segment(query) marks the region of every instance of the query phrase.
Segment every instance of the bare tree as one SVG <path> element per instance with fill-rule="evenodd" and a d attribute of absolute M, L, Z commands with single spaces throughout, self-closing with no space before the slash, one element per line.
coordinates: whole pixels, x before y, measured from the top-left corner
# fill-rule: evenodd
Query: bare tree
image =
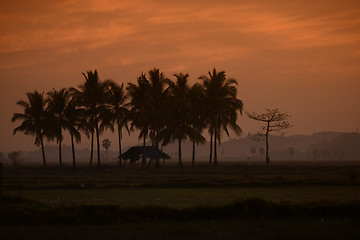
<path fill-rule="evenodd" d="M 257 141 L 264 140 L 265 138 L 266 142 L 266 163 L 268 167 L 270 162 L 269 152 L 269 148 L 268 137 L 270 132 L 280 132 L 285 129 L 292 127 L 292 126 L 287 120 L 290 116 L 289 114 L 285 113 L 280 113 L 278 109 L 265 109 L 266 113 L 261 114 L 247 112 L 247 115 L 252 119 L 266 123 L 266 125 L 261 128 L 256 134 L 252 135 L 250 135 L 251 138 Z"/>

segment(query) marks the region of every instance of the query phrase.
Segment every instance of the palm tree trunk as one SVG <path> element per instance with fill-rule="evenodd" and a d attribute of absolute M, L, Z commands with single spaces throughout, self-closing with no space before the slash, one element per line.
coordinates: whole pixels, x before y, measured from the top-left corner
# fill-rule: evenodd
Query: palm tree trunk
<path fill-rule="evenodd" d="M 74 143 L 73 134 L 74 133 L 70 132 L 71 138 L 72 150 L 73 164 L 73 169 L 76 169 L 76 163 L 75 154 Z"/>
<path fill-rule="evenodd" d="M 146 158 L 143 154 L 142 159 L 142 168 L 145 168 L 146 162 Z M 145 148 L 146 142 L 146 136 L 144 133 L 143 140 L 143 145 Z"/>
<path fill-rule="evenodd" d="M 44 149 L 43 138 L 42 134 L 40 134 L 41 147 L 43 160 L 43 166 L 46 167 L 46 162 L 45 153 Z"/>
<path fill-rule="evenodd" d="M 192 167 L 194 167 L 195 163 L 195 141 L 193 141 L 193 145 L 192 156 Z"/>
<path fill-rule="evenodd" d="M 108 155 L 108 149 L 106 149 L 106 161 L 105 166 L 107 169 L 107 165 Z"/>
<path fill-rule="evenodd" d="M 266 164 L 268 168 L 269 166 L 270 161 L 269 152 L 268 154 L 269 150 L 268 137 L 268 136 L 270 124 L 270 122 L 268 122 L 266 134 L 265 133 L 266 139 Z"/>
<path fill-rule="evenodd" d="M 0 200 L 2 200 L 2 187 L 3 183 L 2 185 L 3 179 L 3 162 L 0 162 Z"/>
<path fill-rule="evenodd" d="M 121 128 L 119 124 L 119 121 L 118 123 L 118 133 L 119 149 L 119 166 L 121 169 L 122 165 L 122 161 L 121 156 L 122 152 L 121 143 L 122 133 Z"/>
<path fill-rule="evenodd" d="M 62 151 L 61 147 L 62 143 L 62 132 L 60 127 L 59 134 L 59 164 L 61 168 L 62 164 Z"/>
<path fill-rule="evenodd" d="M 216 135 L 217 135 L 215 131 L 214 136 L 214 166 L 218 166 L 217 155 L 217 140 Z"/>
<path fill-rule="evenodd" d="M 158 134 L 156 130 L 154 135 L 156 148 L 159 149 L 159 144 L 157 140 L 157 136 Z M 156 160 L 156 168 L 160 168 L 161 167 L 160 163 L 160 159 L 158 157 Z"/>
<path fill-rule="evenodd" d="M 213 138 L 213 134 L 211 131 L 210 142 L 210 151 L 209 162 L 209 166 L 211 166 L 212 162 L 212 150 Z"/>
<path fill-rule="evenodd" d="M 181 168 L 183 167 L 182 160 L 182 156 L 181 152 L 182 154 L 181 149 L 181 138 L 178 139 L 179 143 L 178 141 L 179 149 L 179 155 L 178 153 L 179 157 L 179 162 L 178 167 Z"/>
<path fill-rule="evenodd" d="M 99 168 L 101 167 L 100 152 L 100 143 L 99 134 L 98 123 L 96 120 L 96 126 L 95 124 L 96 129 L 94 130 L 96 130 L 97 146 L 97 152 L 98 158 L 97 167 Z"/>
<path fill-rule="evenodd" d="M 90 161 L 89 166 L 92 166 L 93 154 L 93 144 L 94 140 L 93 142 L 94 138 L 94 133 L 92 129 L 91 136 L 91 148 L 90 152 L 91 150 L 90 157 Z"/>

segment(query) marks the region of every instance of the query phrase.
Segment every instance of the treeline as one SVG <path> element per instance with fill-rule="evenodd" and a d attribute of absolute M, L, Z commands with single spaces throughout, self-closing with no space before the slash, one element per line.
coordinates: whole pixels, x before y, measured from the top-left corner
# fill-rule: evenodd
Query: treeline
<path fill-rule="evenodd" d="M 178 166 L 182 168 L 182 157 L 181 144 L 184 139 L 189 139 L 193 142 L 192 159 L 192 167 L 195 163 L 195 147 L 199 144 L 206 142 L 202 132 L 207 131 L 210 136 L 209 165 L 218 165 L 217 156 L 217 146 L 221 141 L 221 133 L 225 132 L 228 136 L 231 128 L 237 136 L 241 133 L 241 129 L 237 124 L 238 114 L 243 112 L 243 102 L 237 98 L 237 80 L 226 77 L 225 71 L 218 72 L 214 69 L 206 75 L 199 76 L 199 81 L 191 86 L 188 81 L 189 75 L 184 73 L 174 74 L 172 79 L 168 78 L 158 69 L 154 68 L 146 74 L 142 72 L 135 83 L 120 84 L 112 80 L 101 81 L 96 70 L 83 73 L 84 82 L 77 87 L 62 88 L 58 90 L 54 89 L 46 93 L 37 91 L 26 93 L 28 99 L 18 101 L 17 104 L 23 108 L 23 113 L 14 113 L 12 121 L 21 121 L 20 125 L 14 129 L 14 134 L 20 131 L 27 135 L 35 136 L 35 145 L 41 146 L 42 151 L 43 165 L 46 166 L 46 158 L 44 148 L 44 140 L 57 141 L 59 148 L 59 164 L 62 165 L 62 150 L 63 132 L 67 130 L 70 134 L 72 149 L 73 167 L 76 169 L 75 142 L 80 142 L 83 135 L 91 139 L 91 147 L 89 165 L 93 164 L 94 141 L 96 138 L 97 156 L 97 166 L 101 167 L 99 135 L 106 130 L 116 131 L 118 136 L 119 160 L 119 166 L 122 167 L 122 147 L 121 142 L 124 130 L 129 134 L 135 129 L 140 130 L 139 137 L 145 146 L 147 139 L 154 146 L 166 145 L 171 142 L 178 141 Z"/>

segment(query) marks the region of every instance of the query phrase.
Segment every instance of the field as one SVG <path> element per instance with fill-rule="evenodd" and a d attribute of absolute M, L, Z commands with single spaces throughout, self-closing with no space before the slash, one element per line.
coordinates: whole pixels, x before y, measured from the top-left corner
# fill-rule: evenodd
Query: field
<path fill-rule="evenodd" d="M 357 230 L 360 226 L 360 162 L 292 162 L 275 162 L 268 168 L 261 163 L 222 163 L 220 167 L 209 167 L 202 165 L 193 168 L 187 167 L 180 169 L 173 165 L 168 165 L 160 169 L 132 167 L 121 169 L 114 166 L 100 169 L 83 167 L 77 169 L 52 167 L 42 168 L 29 166 L 17 169 L 7 168 L 3 169 L 2 197 L 0 209 L 1 218 L 0 225 L 1 239 L 20 239 L 30 236 L 35 239 L 96 239 L 100 238 L 113 239 L 142 239 L 146 237 L 152 239 L 232 239 L 236 238 L 249 239 L 280 239 L 284 238 L 305 239 L 358 239 L 360 235 Z"/>

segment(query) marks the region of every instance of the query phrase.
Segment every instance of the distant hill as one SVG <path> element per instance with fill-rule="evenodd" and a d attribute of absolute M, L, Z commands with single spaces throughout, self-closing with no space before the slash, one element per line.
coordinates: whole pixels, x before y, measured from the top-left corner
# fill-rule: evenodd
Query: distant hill
<path fill-rule="evenodd" d="M 308 158 L 315 160 L 360 160 L 360 133 L 345 133 L 332 139 L 326 141 L 322 141 L 311 145 L 307 150 L 305 154 Z"/>
<path fill-rule="evenodd" d="M 318 149 L 319 155 L 318 160 L 325 160 L 326 158 L 322 157 L 322 152 L 326 153 L 326 150 L 333 154 L 328 156 L 327 160 L 335 159 L 334 154 L 343 153 L 342 160 L 353 160 L 360 159 L 360 133 L 321 132 L 310 135 L 278 136 L 274 135 L 269 136 L 269 142 L 271 159 L 276 160 L 287 160 L 291 159 L 289 152 L 289 148 L 295 148 L 295 153 L 293 158 L 297 160 L 312 160 L 313 158 L 311 153 L 314 148 Z M 218 149 L 218 155 L 220 159 L 237 160 L 260 160 L 265 158 L 259 153 L 259 148 L 265 148 L 265 141 L 256 142 L 246 135 L 246 137 L 234 139 L 221 143 Z M 208 158 L 209 154 L 209 143 L 197 146 L 196 151 L 197 157 L 204 160 Z M 172 143 L 162 149 L 173 157 L 177 158 L 177 143 Z M 183 155 L 186 158 L 191 158 L 192 148 L 192 144 L 188 142 L 184 142 L 182 149 Z M 255 147 L 256 153 L 253 155 L 250 151 L 251 147 Z"/>

